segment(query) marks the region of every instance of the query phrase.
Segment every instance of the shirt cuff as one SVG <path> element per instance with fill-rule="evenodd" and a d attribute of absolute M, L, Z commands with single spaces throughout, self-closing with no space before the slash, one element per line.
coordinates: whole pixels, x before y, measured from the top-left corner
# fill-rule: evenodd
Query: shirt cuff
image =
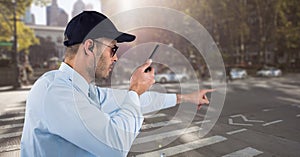
<path fill-rule="evenodd" d="M 133 102 L 140 102 L 140 100 L 138 94 L 134 91 L 128 91 L 128 96 Z M 137 103 L 139 104 L 141 103 Z"/>
<path fill-rule="evenodd" d="M 176 94 L 166 94 L 166 96 L 164 108 L 168 108 L 176 106 L 177 102 L 177 99 Z"/>

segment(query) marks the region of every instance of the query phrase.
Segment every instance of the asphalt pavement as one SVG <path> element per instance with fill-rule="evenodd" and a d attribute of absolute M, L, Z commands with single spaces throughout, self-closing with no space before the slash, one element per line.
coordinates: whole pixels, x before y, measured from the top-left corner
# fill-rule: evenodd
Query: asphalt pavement
<path fill-rule="evenodd" d="M 176 115 L 180 109 L 180 105 L 154 113 L 146 115 L 144 123 L 140 134 L 135 141 L 128 156 L 134 156 L 138 157 L 149 156 L 171 156 L 180 157 L 185 156 L 194 157 L 230 157 L 234 156 L 243 157 L 300 157 L 300 151 L 300 109 L 300 74 L 289 74 L 279 78 L 255 78 L 251 77 L 244 80 L 236 80 L 228 83 L 226 90 L 226 97 L 224 105 L 216 122 L 208 133 L 199 135 L 202 129 L 214 122 L 206 116 L 209 111 L 218 110 L 212 105 L 196 112 L 189 124 L 185 124 L 187 120 L 183 117 L 177 118 Z M 0 88 L 0 156 L 8 156 L 10 157 L 19 156 L 20 140 L 24 119 L 25 104 L 30 86 L 17 90 L 12 90 L 8 87 Z M 179 92 L 183 89 L 193 89 L 197 86 L 193 83 L 188 82 L 183 84 L 172 83 L 160 85 L 159 89 L 163 91 L 174 92 Z M 212 82 L 207 81 L 202 83 L 201 87 L 211 87 Z M 190 111 L 180 113 L 188 115 Z M 126 86 L 118 86 L 118 88 L 126 88 Z"/>

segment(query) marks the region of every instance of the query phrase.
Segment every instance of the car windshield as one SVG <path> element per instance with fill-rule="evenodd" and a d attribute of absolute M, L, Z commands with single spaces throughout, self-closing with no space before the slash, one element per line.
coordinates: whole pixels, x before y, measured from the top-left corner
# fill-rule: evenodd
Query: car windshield
<path fill-rule="evenodd" d="M 242 71 L 244 69 L 234 68 L 230 71 L 237 72 Z"/>

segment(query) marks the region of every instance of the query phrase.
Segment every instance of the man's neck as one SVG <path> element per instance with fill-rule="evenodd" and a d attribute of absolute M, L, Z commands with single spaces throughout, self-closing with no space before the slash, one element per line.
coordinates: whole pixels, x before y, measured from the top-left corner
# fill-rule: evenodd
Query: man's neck
<path fill-rule="evenodd" d="M 82 68 L 85 66 L 83 64 L 82 66 L 78 65 L 77 66 L 73 63 L 75 63 L 75 59 L 69 60 L 70 59 L 65 59 L 65 60 L 64 62 L 69 66 L 75 70 L 77 72 L 89 83 L 91 83 L 93 80 L 90 78 L 88 73 L 86 69 Z"/>

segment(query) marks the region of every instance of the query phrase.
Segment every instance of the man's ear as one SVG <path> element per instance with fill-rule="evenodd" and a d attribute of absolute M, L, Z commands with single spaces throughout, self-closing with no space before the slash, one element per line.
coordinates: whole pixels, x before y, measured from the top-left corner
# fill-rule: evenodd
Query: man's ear
<path fill-rule="evenodd" d="M 93 52 L 94 46 L 94 42 L 92 42 L 92 44 L 88 49 L 92 52 Z"/>
<path fill-rule="evenodd" d="M 93 53 L 94 45 L 94 41 L 90 39 L 86 39 L 88 40 L 84 41 L 83 45 L 84 43 L 84 51 L 87 56 L 89 52 L 90 54 L 90 52 Z"/>

